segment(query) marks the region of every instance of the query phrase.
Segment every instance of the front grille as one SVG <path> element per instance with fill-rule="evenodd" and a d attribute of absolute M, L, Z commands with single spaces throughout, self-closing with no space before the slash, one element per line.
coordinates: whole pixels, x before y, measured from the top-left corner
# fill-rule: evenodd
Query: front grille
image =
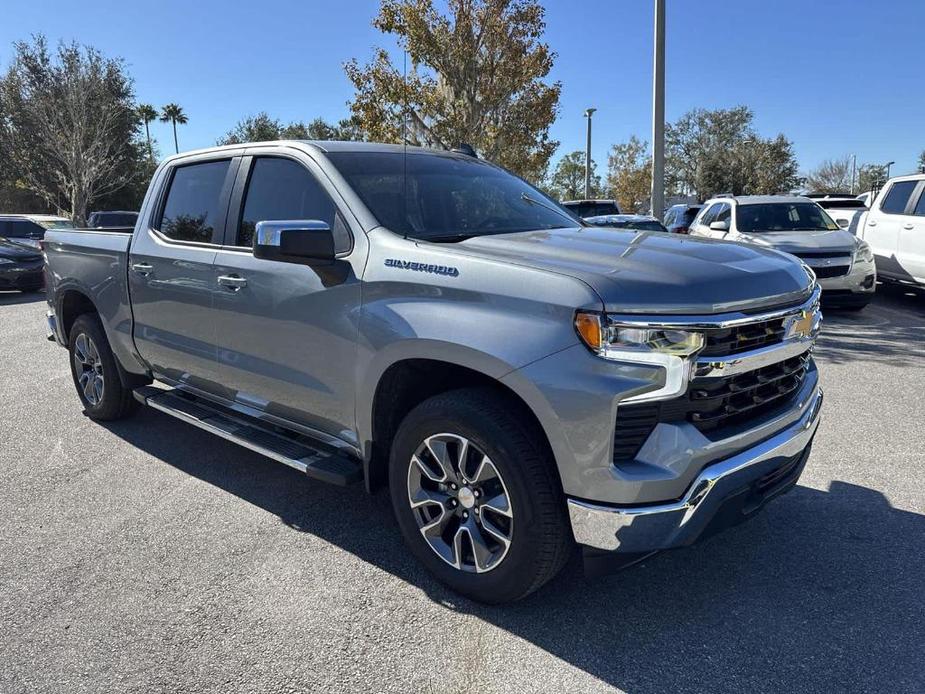
<path fill-rule="evenodd" d="M 818 279 L 822 279 L 842 276 L 847 274 L 850 269 L 850 265 L 845 265 L 843 266 L 812 267 L 812 269 Z"/>
<path fill-rule="evenodd" d="M 742 423 L 770 412 L 790 401 L 802 385 L 809 365 L 810 357 L 808 353 L 753 371 L 724 378 L 694 379 L 685 394 L 671 400 L 619 406 L 614 438 L 614 463 L 632 460 L 658 423 L 689 422 L 702 432 L 712 432 Z"/>
<path fill-rule="evenodd" d="M 735 354 L 779 343 L 784 339 L 785 330 L 783 317 L 770 320 L 722 329 L 711 329 L 706 331 L 704 348 L 700 351 L 700 356 L 723 356 Z"/>
<path fill-rule="evenodd" d="M 797 257 L 809 259 L 818 258 L 839 258 L 846 257 L 846 251 L 842 250 L 843 251 L 808 251 L 800 252 L 795 254 Z"/>

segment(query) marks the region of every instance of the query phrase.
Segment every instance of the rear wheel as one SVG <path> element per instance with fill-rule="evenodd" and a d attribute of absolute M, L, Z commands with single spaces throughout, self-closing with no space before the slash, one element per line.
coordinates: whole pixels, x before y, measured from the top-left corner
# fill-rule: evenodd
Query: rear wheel
<path fill-rule="evenodd" d="M 70 329 L 69 342 L 70 364 L 76 390 L 88 416 L 101 421 L 120 419 L 134 413 L 139 406 L 130 389 L 123 386 L 114 357 L 99 318 L 96 314 L 81 314 Z"/>
<path fill-rule="evenodd" d="M 390 463 L 390 494 L 403 537 L 413 553 L 439 580 L 464 595 L 483 602 L 496 603 L 520 599 L 541 586 L 561 569 L 572 547 L 561 490 L 550 456 L 537 442 L 529 422 L 510 408 L 495 392 L 487 389 L 467 389 L 440 394 L 420 404 L 406 416 L 394 438 Z"/>

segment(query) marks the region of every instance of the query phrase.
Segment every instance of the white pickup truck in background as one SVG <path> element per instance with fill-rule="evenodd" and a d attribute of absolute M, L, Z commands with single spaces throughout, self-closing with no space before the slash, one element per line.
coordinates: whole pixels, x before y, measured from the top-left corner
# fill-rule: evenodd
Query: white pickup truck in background
<path fill-rule="evenodd" d="M 869 244 L 874 254 L 879 278 L 883 280 L 925 286 L 925 173 L 891 178 L 878 195 L 868 212 L 863 215 L 858 225 L 858 235 Z"/>

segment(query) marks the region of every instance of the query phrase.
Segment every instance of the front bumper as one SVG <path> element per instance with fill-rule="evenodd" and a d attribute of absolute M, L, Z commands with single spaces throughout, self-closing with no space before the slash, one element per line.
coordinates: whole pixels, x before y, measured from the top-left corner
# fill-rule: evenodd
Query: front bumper
<path fill-rule="evenodd" d="M 818 282 L 822 290 L 822 299 L 824 304 L 829 306 L 848 305 L 864 305 L 872 299 L 876 289 L 876 268 L 873 262 L 857 261 L 852 263 L 850 270 L 847 274 L 829 278 L 820 278 Z"/>
<path fill-rule="evenodd" d="M 801 473 L 819 422 L 823 392 L 818 388 L 799 406 L 806 411 L 794 424 L 754 447 L 705 468 L 678 500 L 652 505 L 612 506 L 569 498 L 567 503 L 572 530 L 577 542 L 587 547 L 610 552 L 641 554 L 688 545 L 708 534 L 749 517 L 771 499 L 792 487 Z"/>
<path fill-rule="evenodd" d="M 37 289 L 43 286 L 44 281 L 42 261 L 31 261 L 27 262 L 17 262 L 0 265 L 0 289 L 13 289 L 20 290 Z"/>

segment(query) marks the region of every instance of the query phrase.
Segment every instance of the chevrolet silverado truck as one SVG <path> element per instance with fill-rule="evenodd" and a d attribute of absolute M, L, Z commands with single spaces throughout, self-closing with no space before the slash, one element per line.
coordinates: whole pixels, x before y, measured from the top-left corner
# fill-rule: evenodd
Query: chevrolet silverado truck
<path fill-rule="evenodd" d="M 476 600 L 498 603 L 522 598 L 556 575 L 578 543 L 591 573 L 607 571 L 657 551 L 683 546 L 748 517 L 797 482 L 819 422 L 822 394 L 811 353 L 820 324 L 819 289 L 807 267 L 788 254 L 737 243 L 714 242 L 657 232 L 587 227 L 538 190 L 489 162 L 464 154 L 368 143 L 278 142 L 228 146 L 169 157 L 155 172 L 133 233 L 51 230 L 44 237 L 50 339 L 67 348 L 76 391 L 87 415 L 99 421 L 127 417 L 143 404 L 329 483 L 387 487 L 401 534 L 411 552 L 444 584 Z"/>

